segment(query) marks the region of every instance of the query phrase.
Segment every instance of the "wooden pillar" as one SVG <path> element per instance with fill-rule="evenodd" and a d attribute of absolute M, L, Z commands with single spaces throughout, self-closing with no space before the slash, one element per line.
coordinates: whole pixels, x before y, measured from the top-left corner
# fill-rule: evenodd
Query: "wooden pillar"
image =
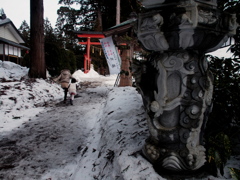
<path fill-rule="evenodd" d="M 3 42 L 3 61 L 5 61 L 5 55 L 6 57 L 5 52 L 5 44 Z"/>
<path fill-rule="evenodd" d="M 117 3 L 116 10 L 116 25 L 120 24 L 120 0 L 117 0 L 117 1 L 116 5 Z"/>
<path fill-rule="evenodd" d="M 130 71 L 130 64 L 131 54 L 130 49 L 124 49 L 122 53 L 121 54 L 122 63 L 121 68 L 121 72 L 122 72 L 120 76 L 120 80 L 119 87 L 130 86 L 132 86 L 132 75 Z"/>
<path fill-rule="evenodd" d="M 86 46 L 87 44 L 86 50 L 86 54 L 84 54 L 84 73 L 88 73 L 90 69 L 90 62 L 91 64 L 90 59 L 90 48 L 91 44 L 90 39 L 92 38 L 88 37 L 87 39 Z"/>

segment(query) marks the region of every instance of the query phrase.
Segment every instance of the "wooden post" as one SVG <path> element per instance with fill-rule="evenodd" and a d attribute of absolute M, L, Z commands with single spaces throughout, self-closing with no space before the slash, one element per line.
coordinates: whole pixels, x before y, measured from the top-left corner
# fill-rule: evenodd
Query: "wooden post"
<path fill-rule="evenodd" d="M 116 5 L 117 3 L 116 10 L 116 25 L 120 24 L 120 0 L 117 0 L 117 1 Z"/>
<path fill-rule="evenodd" d="M 119 87 L 130 86 L 132 86 L 132 75 L 129 68 L 130 66 L 130 50 L 128 49 L 124 49 L 121 56 L 122 61 L 121 70 L 124 70 L 125 73 L 121 74 L 120 79 Z"/>
<path fill-rule="evenodd" d="M 5 44 L 3 44 L 3 61 L 5 61 L 5 55 L 6 57 L 5 52 Z"/>

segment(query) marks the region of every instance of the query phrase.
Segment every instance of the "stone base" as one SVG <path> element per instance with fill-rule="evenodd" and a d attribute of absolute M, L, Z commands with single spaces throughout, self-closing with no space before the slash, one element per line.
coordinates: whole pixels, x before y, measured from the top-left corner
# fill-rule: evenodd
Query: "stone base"
<path fill-rule="evenodd" d="M 183 171 L 179 172 L 173 171 L 168 170 L 159 168 L 157 164 L 154 164 L 153 166 L 156 172 L 164 178 L 166 178 L 168 180 L 185 180 L 189 179 L 193 180 L 194 179 L 202 179 L 206 178 L 210 175 L 207 170 L 207 166 L 204 166 L 197 170 L 193 171 Z"/>

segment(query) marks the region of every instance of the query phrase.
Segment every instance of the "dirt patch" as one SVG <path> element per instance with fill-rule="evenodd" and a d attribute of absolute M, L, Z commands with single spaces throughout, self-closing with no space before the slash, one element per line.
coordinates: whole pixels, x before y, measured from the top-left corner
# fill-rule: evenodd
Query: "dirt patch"
<path fill-rule="evenodd" d="M 0 169 L 6 169 L 13 168 L 16 166 L 18 166 L 18 162 L 22 160 L 24 158 L 29 154 L 29 150 L 23 147 L 16 145 L 16 141 L 12 141 L 8 139 L 2 139 L 0 145 Z"/>

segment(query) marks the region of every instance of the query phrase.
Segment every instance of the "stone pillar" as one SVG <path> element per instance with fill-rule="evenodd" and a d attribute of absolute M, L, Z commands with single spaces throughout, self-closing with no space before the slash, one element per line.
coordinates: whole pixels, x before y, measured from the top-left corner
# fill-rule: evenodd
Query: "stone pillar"
<path fill-rule="evenodd" d="M 186 171 L 191 172 L 197 170 L 203 166 L 205 162 L 205 149 L 203 145 L 203 134 L 208 115 L 211 111 L 213 86 L 213 78 L 211 73 L 208 69 L 208 63 L 204 56 L 205 52 L 210 52 L 219 48 L 227 41 L 228 37 L 233 35 L 237 27 L 235 15 L 225 14 L 218 11 L 217 7 L 216 0 L 175 0 L 171 1 L 161 0 L 142 0 L 143 5 L 147 8 L 147 12 L 139 15 L 137 31 L 137 35 L 144 48 L 151 53 L 147 61 L 143 62 L 134 62 L 133 71 L 137 86 L 142 96 L 144 105 L 148 115 L 148 123 L 150 134 L 143 148 L 143 153 L 146 158 L 155 165 L 156 169 L 163 169 L 178 172 Z"/>

